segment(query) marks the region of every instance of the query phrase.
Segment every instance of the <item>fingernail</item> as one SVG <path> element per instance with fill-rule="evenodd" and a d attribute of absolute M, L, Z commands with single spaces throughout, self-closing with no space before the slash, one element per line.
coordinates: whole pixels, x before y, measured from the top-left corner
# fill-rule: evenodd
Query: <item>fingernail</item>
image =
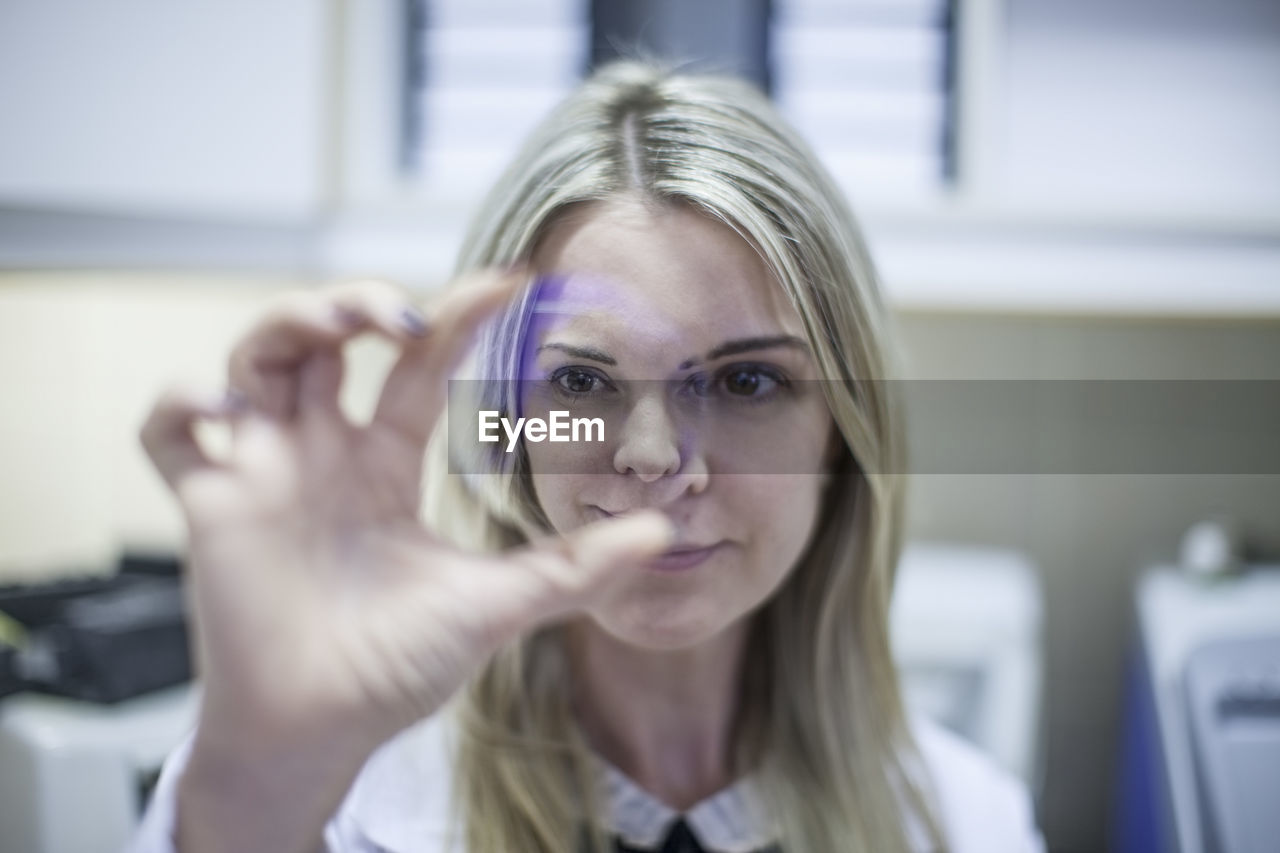
<path fill-rule="evenodd" d="M 428 328 L 425 316 L 416 308 L 412 306 L 406 306 L 400 313 L 399 320 L 404 330 L 414 337 L 423 337 L 427 334 Z"/>
<path fill-rule="evenodd" d="M 236 415 L 245 413 L 249 408 L 249 401 L 247 395 L 238 389 L 230 388 L 225 391 L 219 407 L 224 414 L 231 415 Z"/>

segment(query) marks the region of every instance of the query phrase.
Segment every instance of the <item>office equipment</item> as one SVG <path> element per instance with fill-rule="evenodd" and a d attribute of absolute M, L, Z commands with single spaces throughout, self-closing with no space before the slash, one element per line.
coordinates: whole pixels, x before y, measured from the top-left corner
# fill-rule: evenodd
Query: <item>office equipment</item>
<path fill-rule="evenodd" d="M 123 572 L 110 577 L 67 581 L 51 584 L 0 588 L 0 612 L 9 624 L 18 625 L 23 637 L 0 661 L 0 696 L 23 688 L 98 702 L 115 702 L 189 680 L 190 671 L 186 618 L 179 576 Z"/>
<path fill-rule="evenodd" d="M 176 746 L 195 721 L 196 694 L 188 684 L 109 705 L 30 693 L 9 696 L 0 703 L 0 848 L 27 853 L 118 853 L 132 833 L 165 756 Z"/>
<path fill-rule="evenodd" d="M 192 726 L 196 707 L 192 694 L 187 633 L 178 562 L 173 556 L 124 553 L 114 574 L 0 588 L 0 613 L 7 626 L 0 654 L 0 850 L 33 853 L 117 853 L 133 830 L 164 757 Z"/>
<path fill-rule="evenodd" d="M 1207 849 L 1224 853 L 1259 853 L 1273 849 L 1280 836 L 1280 812 L 1275 805 L 1280 796 L 1280 630 L 1272 635 L 1216 641 L 1197 648 L 1187 661 L 1185 683 L 1193 754 L 1204 812 L 1203 823 Z"/>
<path fill-rule="evenodd" d="M 1013 550 L 917 542 L 904 548 L 891 613 L 892 638 L 908 708 L 933 718 L 983 749 L 997 762 L 1036 789 L 1039 751 L 1042 670 L 1041 626 L 1042 601 L 1034 567 L 1026 557 Z"/>
<path fill-rule="evenodd" d="M 1141 579 L 1137 591 L 1138 642 L 1127 690 L 1121 776 L 1117 792 L 1114 848 L 1120 853 L 1271 853 L 1280 835 L 1280 810 L 1274 806 L 1280 785 L 1280 565 L 1252 565 L 1236 577 L 1205 581 L 1168 567 L 1153 568 Z"/>

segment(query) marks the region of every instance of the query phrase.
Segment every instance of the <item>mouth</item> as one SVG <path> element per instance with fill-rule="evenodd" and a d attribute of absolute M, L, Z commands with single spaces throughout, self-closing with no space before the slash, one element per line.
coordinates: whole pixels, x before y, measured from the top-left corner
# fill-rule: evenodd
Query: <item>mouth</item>
<path fill-rule="evenodd" d="M 704 563 L 723 548 L 723 543 L 716 543 L 708 546 L 692 547 L 678 547 L 669 549 L 662 554 L 646 563 L 646 568 L 663 572 L 680 572 L 690 570 Z"/>
<path fill-rule="evenodd" d="M 691 569 L 703 563 L 726 546 L 725 540 L 705 545 L 693 543 L 678 543 L 645 564 L 646 568 L 658 571 L 677 572 Z M 625 512 L 612 512 L 591 504 L 588 509 L 602 518 L 615 518 L 625 516 Z"/>

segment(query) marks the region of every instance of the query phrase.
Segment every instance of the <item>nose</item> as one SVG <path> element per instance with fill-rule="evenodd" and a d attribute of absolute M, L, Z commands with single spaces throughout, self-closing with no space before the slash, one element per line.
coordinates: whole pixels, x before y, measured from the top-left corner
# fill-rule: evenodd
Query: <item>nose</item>
<path fill-rule="evenodd" d="M 644 484 L 653 483 L 664 478 L 676 478 L 686 481 L 683 485 L 695 493 L 704 489 L 707 472 L 704 459 L 698 450 L 692 434 L 682 436 L 679 425 L 669 411 L 661 388 L 655 388 L 640 397 L 631 408 L 623 423 L 613 461 L 616 472 L 626 475 L 634 473 Z"/>

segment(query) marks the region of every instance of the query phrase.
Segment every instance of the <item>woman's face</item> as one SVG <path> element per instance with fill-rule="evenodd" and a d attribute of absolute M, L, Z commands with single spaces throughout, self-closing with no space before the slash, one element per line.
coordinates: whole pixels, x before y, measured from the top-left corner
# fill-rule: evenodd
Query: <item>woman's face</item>
<path fill-rule="evenodd" d="M 618 593 L 588 613 L 595 625 L 627 644 L 652 649 L 688 648 L 710 639 L 748 615 L 780 586 L 808 543 L 820 509 L 828 444 L 834 429 L 797 313 L 754 249 L 726 225 L 684 206 L 649 207 L 629 199 L 579 205 L 556 221 L 532 259 L 549 283 L 542 288 L 523 355 L 522 416 L 548 418 L 552 410 L 602 420 L 603 441 L 526 441 L 537 500 L 556 531 L 564 533 L 597 520 L 645 508 L 658 508 L 675 523 L 675 546 L 618 587 Z"/>

